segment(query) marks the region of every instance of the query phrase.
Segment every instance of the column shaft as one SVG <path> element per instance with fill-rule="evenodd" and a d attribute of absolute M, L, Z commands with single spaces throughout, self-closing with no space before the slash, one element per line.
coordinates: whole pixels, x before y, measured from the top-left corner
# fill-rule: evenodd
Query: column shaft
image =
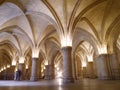
<path fill-rule="evenodd" d="M 110 79 L 110 73 L 108 69 L 108 64 L 107 66 L 108 62 L 107 64 L 108 60 L 107 54 L 102 54 L 104 55 L 100 55 L 97 57 L 97 61 L 95 62 L 97 62 L 97 66 L 98 78 L 101 79 Z"/>
<path fill-rule="evenodd" d="M 63 61 L 64 73 L 64 78 L 63 82 L 66 83 L 74 82 L 72 72 L 72 62 L 71 53 L 72 47 L 63 47 L 62 50 Z"/>
<path fill-rule="evenodd" d="M 45 68 L 44 74 L 45 76 L 46 81 L 47 80 L 54 79 L 54 66 L 52 65 L 46 65 Z"/>
<path fill-rule="evenodd" d="M 32 58 L 32 68 L 30 80 L 32 81 L 36 81 L 38 79 L 37 74 L 37 58 Z"/>
<path fill-rule="evenodd" d="M 74 80 L 77 80 L 77 75 L 76 68 L 77 70 L 76 66 L 76 62 L 75 59 L 76 58 L 72 59 L 72 65 L 73 69 L 72 67 L 73 71 L 73 76 Z"/>
<path fill-rule="evenodd" d="M 10 80 L 14 80 L 15 76 L 15 66 L 11 66 L 9 72 L 11 75 L 10 76 Z"/>
<path fill-rule="evenodd" d="M 20 75 L 19 80 L 23 80 L 23 75 L 24 77 L 23 72 L 24 74 L 23 68 L 23 64 L 19 63 L 18 68 L 19 73 Z"/>
<path fill-rule="evenodd" d="M 89 78 L 94 78 L 95 76 L 94 75 L 93 62 L 88 62 L 87 67 L 87 73 Z"/>
<path fill-rule="evenodd" d="M 97 64 L 98 78 L 101 79 L 120 79 L 120 74 L 118 62 L 116 56 L 117 55 L 111 54 L 102 54 L 104 55 L 99 55 L 97 59 Z"/>
<path fill-rule="evenodd" d="M 110 66 L 111 67 L 110 70 L 111 68 L 112 79 L 120 79 L 120 67 L 119 62 L 117 58 L 116 54 L 109 54 Z"/>

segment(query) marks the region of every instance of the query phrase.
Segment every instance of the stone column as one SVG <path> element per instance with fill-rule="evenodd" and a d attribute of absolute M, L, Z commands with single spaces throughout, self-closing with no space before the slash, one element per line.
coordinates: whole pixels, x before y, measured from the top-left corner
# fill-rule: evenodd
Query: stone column
<path fill-rule="evenodd" d="M 23 71 L 23 64 L 20 63 L 18 66 L 18 69 L 21 71 Z"/>
<path fill-rule="evenodd" d="M 40 65 L 38 68 L 39 68 L 38 73 L 39 80 L 40 79 L 42 79 L 41 72 L 41 62 Z"/>
<path fill-rule="evenodd" d="M 0 79 L 3 80 L 3 71 L 1 71 L 0 76 L 1 76 Z"/>
<path fill-rule="evenodd" d="M 74 57 L 72 60 L 72 63 L 73 75 L 74 80 L 77 80 L 77 75 L 76 68 L 77 70 L 76 66 L 76 62 Z"/>
<path fill-rule="evenodd" d="M 45 68 L 44 75 L 46 76 L 43 78 L 47 80 L 54 79 L 54 66 L 52 65 L 46 65 Z"/>
<path fill-rule="evenodd" d="M 99 55 L 97 58 L 97 62 L 96 60 L 97 66 L 98 78 L 101 79 L 110 79 L 110 75 L 111 75 L 109 71 L 109 70 L 108 66 L 109 68 L 108 64 L 109 66 L 108 61 L 108 55 L 106 54 L 101 54 L 103 55 Z"/>
<path fill-rule="evenodd" d="M 76 79 L 79 79 L 79 74 L 78 70 L 77 66 L 78 68 L 77 60 L 75 60 L 75 70 L 76 74 L 75 72 L 76 76 Z"/>
<path fill-rule="evenodd" d="M 49 80 L 49 66 L 47 65 L 45 65 L 44 74 L 44 78 L 45 80 Z"/>
<path fill-rule="evenodd" d="M 10 75 L 10 80 L 14 80 L 15 78 L 15 66 L 11 66 L 9 71 Z"/>
<path fill-rule="evenodd" d="M 2 70 L 0 73 L 0 81 L 1 79 L 1 74 Z"/>
<path fill-rule="evenodd" d="M 23 63 L 19 63 L 18 66 L 18 71 L 19 69 L 21 73 L 20 78 L 19 80 L 23 80 L 24 74 L 23 67 Z"/>
<path fill-rule="evenodd" d="M 117 58 L 116 54 L 109 54 L 110 67 L 112 75 L 112 79 L 120 79 L 120 67 L 119 62 Z"/>
<path fill-rule="evenodd" d="M 38 58 L 32 58 L 32 68 L 30 80 L 32 81 L 36 81 L 38 79 L 37 72 L 37 64 Z"/>
<path fill-rule="evenodd" d="M 93 66 L 93 62 L 88 62 L 87 65 L 87 73 L 89 78 L 94 78 L 94 71 Z"/>
<path fill-rule="evenodd" d="M 116 55 L 112 54 L 101 54 L 103 55 L 99 55 L 97 59 L 97 64 L 98 78 L 101 79 L 115 79 L 120 78 L 120 74 L 118 62 L 116 58 Z"/>
<path fill-rule="evenodd" d="M 9 73 L 10 67 L 7 67 L 6 71 L 7 73 L 7 80 L 11 79 L 10 78 L 10 71 Z"/>
<path fill-rule="evenodd" d="M 7 69 L 5 69 L 4 72 L 4 80 L 7 80 Z"/>
<path fill-rule="evenodd" d="M 63 82 L 65 83 L 69 83 L 74 82 L 72 72 L 72 60 L 71 55 L 72 47 L 63 47 L 62 50 L 63 61 L 64 73 L 64 78 Z"/>
<path fill-rule="evenodd" d="M 83 78 L 86 78 L 87 77 L 86 68 L 87 67 L 82 67 Z"/>

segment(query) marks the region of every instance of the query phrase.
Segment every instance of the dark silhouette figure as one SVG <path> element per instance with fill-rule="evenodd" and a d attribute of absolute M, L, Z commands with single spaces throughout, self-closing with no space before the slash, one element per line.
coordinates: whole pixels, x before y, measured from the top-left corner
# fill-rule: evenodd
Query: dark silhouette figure
<path fill-rule="evenodd" d="M 22 74 L 21 70 L 18 69 L 18 80 L 21 80 L 22 78 Z"/>
<path fill-rule="evenodd" d="M 21 70 L 18 69 L 15 73 L 14 76 L 14 80 L 21 80 L 22 78 L 22 74 Z"/>
<path fill-rule="evenodd" d="M 14 80 L 18 80 L 18 71 L 19 70 L 15 71 L 14 76 Z"/>

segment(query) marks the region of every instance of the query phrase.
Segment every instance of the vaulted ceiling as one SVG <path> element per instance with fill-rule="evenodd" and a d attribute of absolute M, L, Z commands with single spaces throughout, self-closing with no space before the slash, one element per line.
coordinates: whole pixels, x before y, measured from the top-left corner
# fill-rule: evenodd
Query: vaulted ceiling
<path fill-rule="evenodd" d="M 52 59 L 56 57 L 60 52 L 60 50 L 62 46 L 62 41 L 66 37 L 70 39 L 72 41 L 73 53 L 75 52 L 79 54 L 80 54 L 81 50 L 82 52 L 86 51 L 88 53 L 92 53 L 93 55 L 93 51 L 96 53 L 100 53 L 100 49 L 105 46 L 108 50 L 106 51 L 110 53 L 114 52 L 114 48 L 115 44 L 120 50 L 120 35 L 119 37 L 120 29 L 119 31 L 120 25 L 120 1 L 118 0 L 0 0 L 0 62 L 2 62 L 6 60 L 10 61 L 13 57 L 14 56 L 25 56 L 29 54 L 27 53 L 32 53 L 32 49 L 36 47 L 40 50 L 41 56 L 42 54 L 45 59 Z"/>

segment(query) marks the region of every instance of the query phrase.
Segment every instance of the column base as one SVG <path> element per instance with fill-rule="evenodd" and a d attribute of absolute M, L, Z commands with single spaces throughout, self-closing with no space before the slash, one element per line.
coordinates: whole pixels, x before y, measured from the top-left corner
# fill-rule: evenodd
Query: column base
<path fill-rule="evenodd" d="M 63 78 L 63 83 L 67 83 L 65 84 L 70 83 L 74 83 L 74 79 L 71 77 L 66 77 L 68 78 Z"/>
<path fill-rule="evenodd" d="M 30 81 L 37 81 L 38 80 L 37 77 L 31 76 L 30 79 Z"/>
<path fill-rule="evenodd" d="M 54 77 L 50 75 L 45 75 L 44 79 L 46 80 L 50 80 L 54 79 Z"/>
<path fill-rule="evenodd" d="M 77 80 L 77 76 L 75 76 L 77 75 L 73 76 L 73 80 Z"/>
<path fill-rule="evenodd" d="M 98 79 L 103 80 L 110 80 L 113 79 L 107 76 L 99 76 Z"/>
<path fill-rule="evenodd" d="M 105 76 L 100 76 L 102 77 L 98 77 L 98 79 L 103 80 L 120 80 L 120 77 L 116 77 L 112 76 L 111 77 Z"/>

